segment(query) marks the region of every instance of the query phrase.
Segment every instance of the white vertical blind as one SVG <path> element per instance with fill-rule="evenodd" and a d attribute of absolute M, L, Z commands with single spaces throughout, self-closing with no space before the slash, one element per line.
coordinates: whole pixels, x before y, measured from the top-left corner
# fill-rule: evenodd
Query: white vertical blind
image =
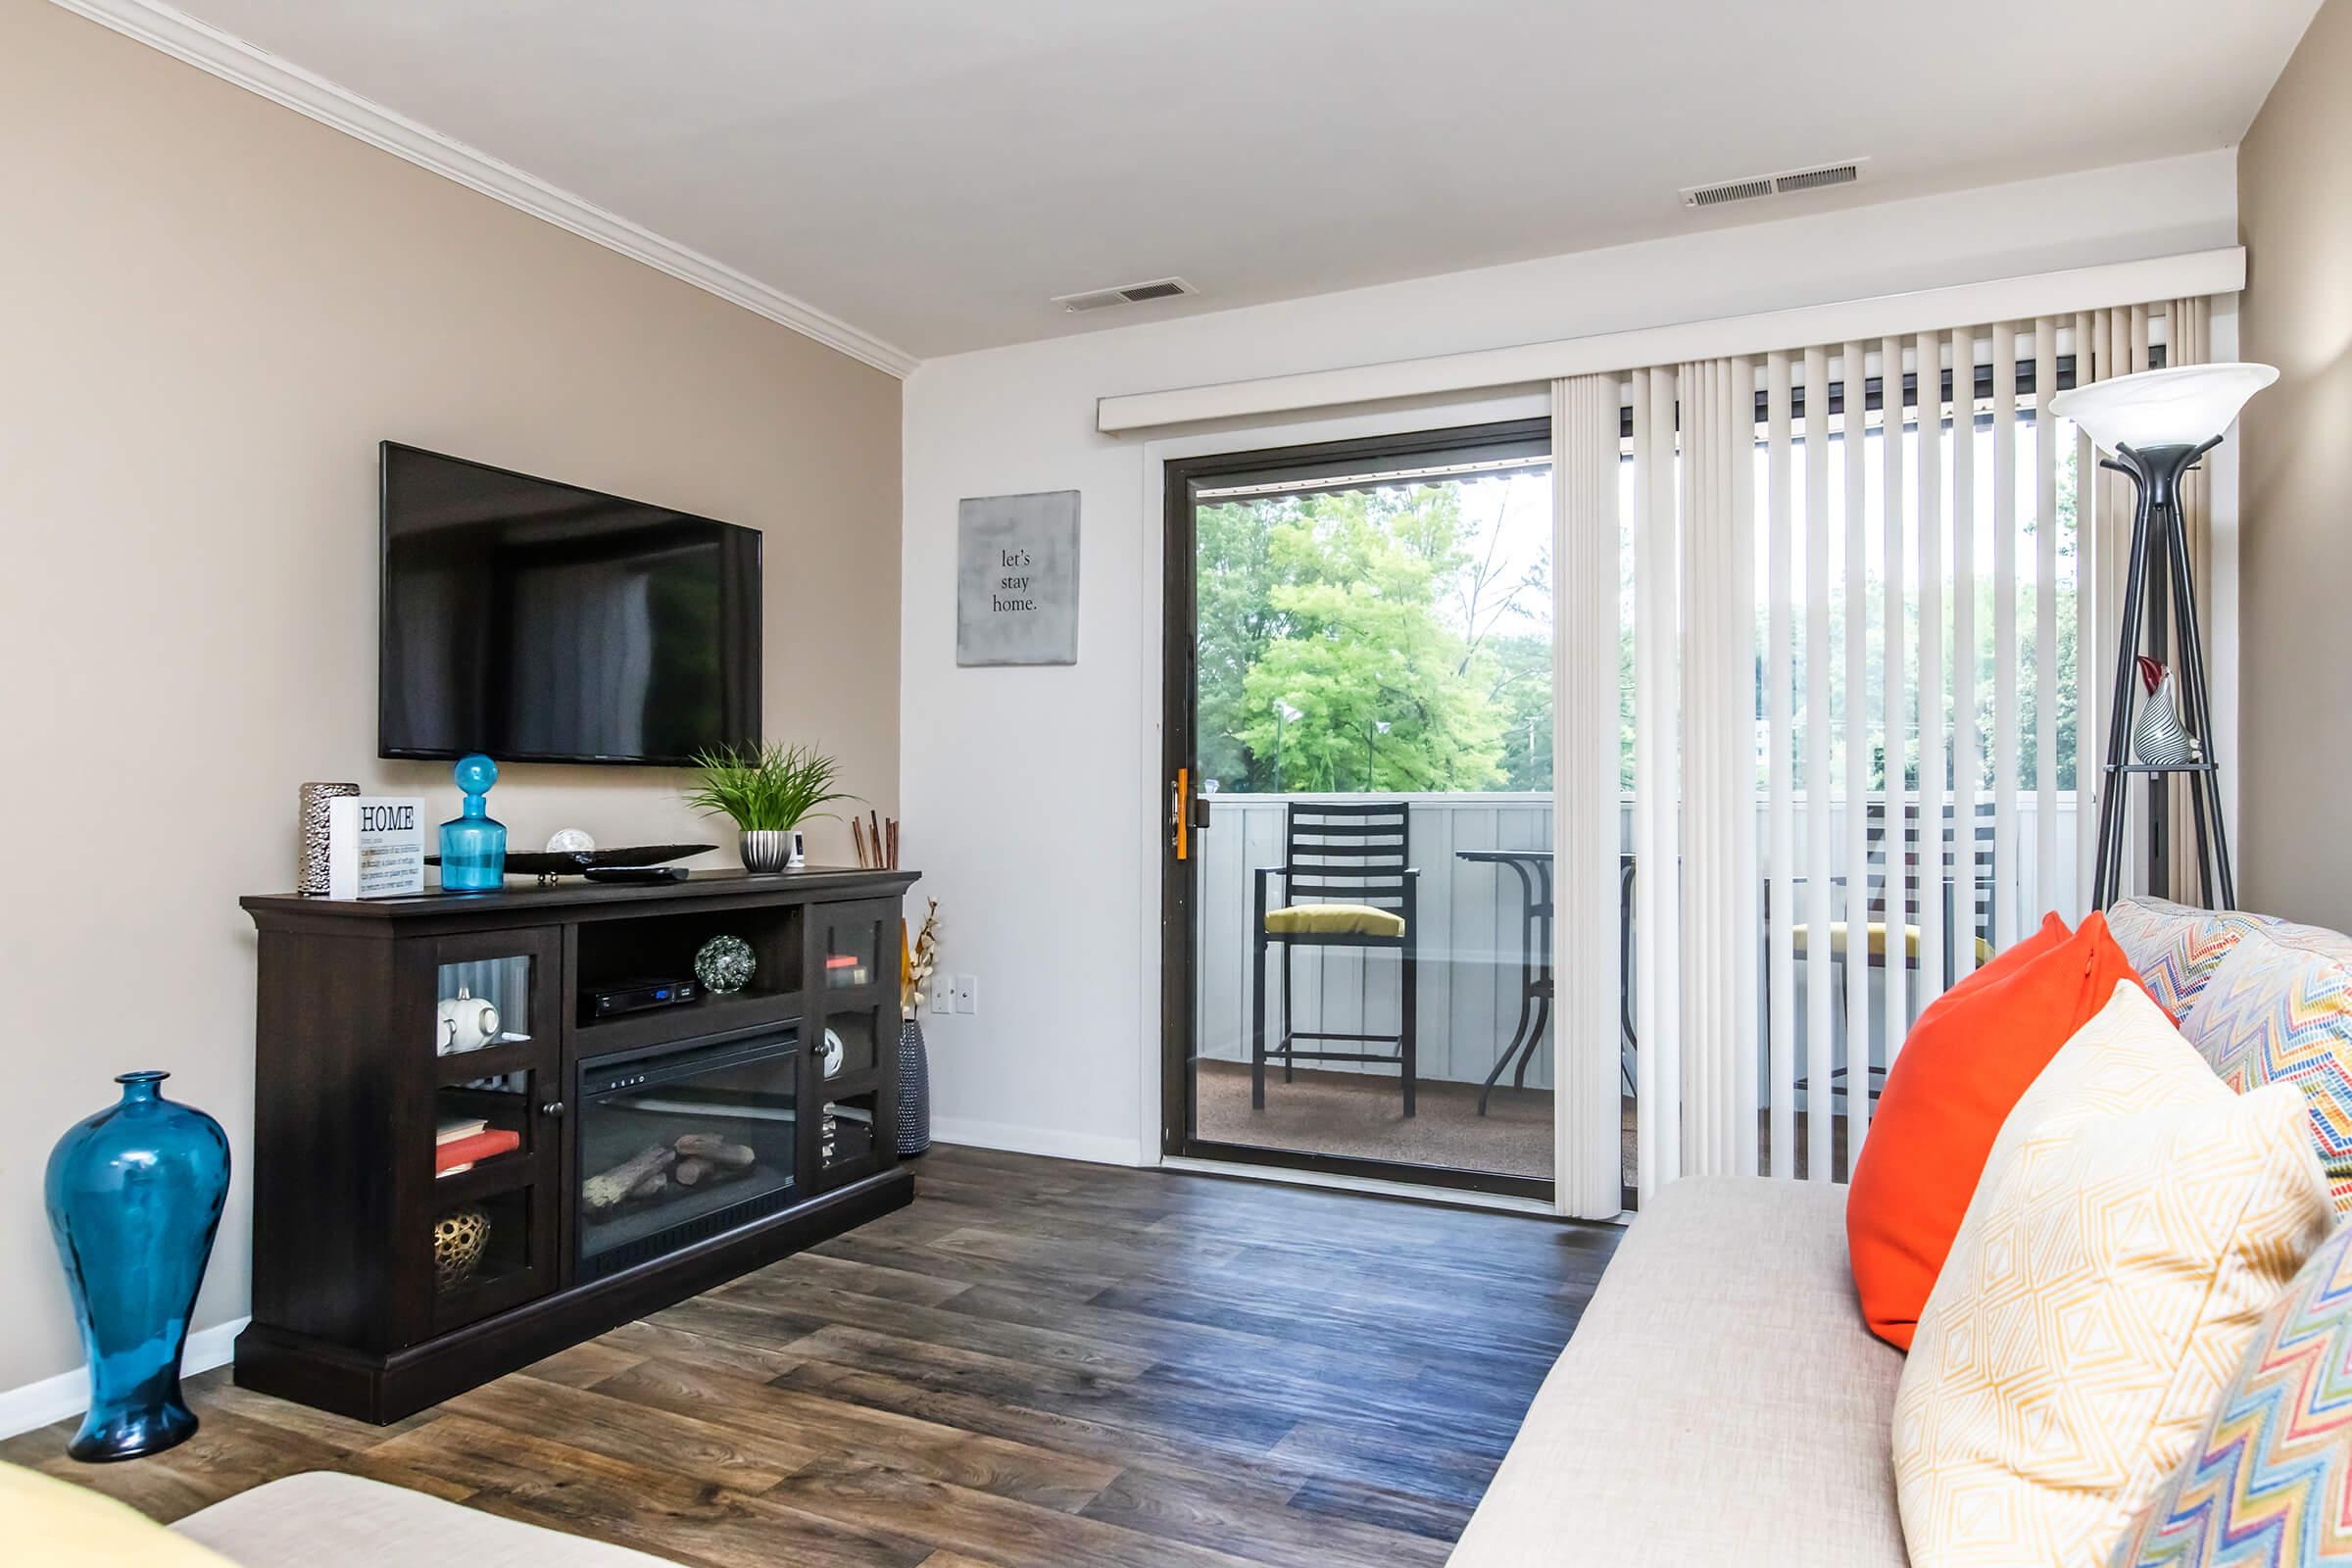
<path fill-rule="evenodd" d="M 2017 454 L 2020 428 L 2017 416 L 2018 333 L 2013 322 L 1995 325 L 1993 337 L 1991 407 L 1992 506 L 1993 678 L 1994 693 L 1993 776 L 1995 884 L 1992 889 L 1992 945 L 1999 950 L 2014 942 L 2020 930 L 2022 875 L 1998 876 L 1998 867 L 2018 868 L 2019 697 Z"/>
<path fill-rule="evenodd" d="M 1755 1001 L 1752 986 L 1740 984 L 1738 954 L 1752 944 L 1758 916 L 1753 881 L 1742 881 L 1753 858 L 1754 780 L 1752 731 L 1735 720 L 1753 711 L 1753 362 L 1720 360 L 1681 367 L 1683 511 L 1688 562 L 1683 580 L 1683 839 L 1682 972 L 1686 1171 L 1708 1174 L 1752 1173 L 1756 1167 Z"/>
<path fill-rule="evenodd" d="M 1719 823 L 1709 806 L 1711 775 L 1718 773 L 1722 737 L 1699 718 L 1713 699 L 1716 676 L 1711 616 L 1723 585 L 1720 572 L 1685 571 L 1682 580 L 1683 654 L 1678 710 L 1683 720 L 1682 757 L 1681 870 L 1685 883 L 1678 959 L 1685 1046 L 1684 1167 L 1693 1173 L 1714 1173 L 1725 1166 L 1724 1091 L 1716 1081 L 1708 1049 L 1726 1022 L 1716 1005 L 1721 992 L 1701 983 L 1699 976 L 1724 961 L 1729 949 L 1716 943 L 1719 906 L 1716 885 L 1731 866 L 1714 845 Z M 1690 559 L 1702 559 L 1714 545 L 1718 521 L 1726 510 L 1718 501 L 1722 478 L 1719 451 L 1708 441 L 1722 390 L 1708 366 L 1683 365 L 1677 374 L 1683 530 Z"/>
<path fill-rule="evenodd" d="M 1808 1085 L 1807 1172 L 1828 1171 L 1833 1159 L 1834 1116 L 1818 1113 L 1833 1084 L 1832 1000 L 1833 990 L 1831 798 L 1829 496 L 1830 399 L 1827 350 L 1816 346 L 1805 351 L 1805 689 L 1802 732 L 1805 758 L 1806 846 L 1802 914 L 1807 933 L 1805 1075 Z"/>
<path fill-rule="evenodd" d="M 1735 1139 L 1739 1171 L 1759 1170 L 1759 1089 L 1766 1060 L 1758 1029 L 1760 971 L 1757 933 L 1762 920 L 1759 831 L 1752 803 L 1756 777 L 1752 739 L 1732 747 L 1725 781 L 1735 795 L 1736 932 L 1732 980 L 1735 993 L 1733 1014 L 1739 1020 L 1738 1080 L 1742 1107 Z M 1757 592 L 1752 534 L 1758 507 L 1753 444 L 1755 393 L 1760 369 L 1757 360 L 1743 356 L 1730 361 L 1735 398 L 1725 443 L 1733 467 L 1733 502 L 1723 567 L 1734 585 L 1728 597 L 1737 630 L 1731 657 L 1738 664 L 1732 713 L 1721 718 L 1728 731 L 1745 721 L 1740 734 L 1752 737 L 1756 659 L 1754 608 Z"/>
<path fill-rule="evenodd" d="M 2078 550 L 2075 564 L 2077 610 L 2074 656 L 2078 677 L 2077 737 L 2078 822 L 2094 822 L 2098 808 L 2097 770 L 2102 752 L 2107 696 L 2103 671 L 2097 667 L 2095 637 L 2101 604 L 2091 552 Z M 2107 312 L 2077 314 L 2074 335 L 2077 385 L 2101 378 L 2099 368 L 2111 363 L 2106 340 Z M 2086 526 L 2096 516 L 2097 499 L 2106 488 L 2095 466 L 2095 452 L 2088 434 L 2073 430 L 2078 527 L 2086 539 L 2096 531 Z M 2076 883 L 2078 902 L 2088 904 L 2095 851 L 2095 831 L 2078 831 L 2076 851 Z M 2060 426 L 2052 425 L 2052 442 L 2062 439 Z"/>
<path fill-rule="evenodd" d="M 1679 932 L 1679 726 L 1676 711 L 1680 567 L 1676 444 L 1676 372 L 1667 367 L 1636 373 L 1632 402 L 1635 477 L 1636 668 L 1634 838 L 1637 1016 L 1642 1033 L 1637 1057 L 1637 1189 L 1646 1196 L 1662 1178 L 1682 1174 L 1679 965 L 1672 941 L 1656 934 Z"/>
<path fill-rule="evenodd" d="M 2207 466 L 2200 464 L 2184 475 L 2180 486 L 2180 514 L 2188 549 L 2190 580 L 2197 597 L 2197 611 L 2210 662 L 2212 621 L 2207 600 L 2212 585 L 2210 481 Z M 2192 788 L 2198 781 L 2187 775 L 2175 775 L 2166 781 L 2171 794 L 2169 860 L 2172 868 L 2169 895 L 2177 901 L 2202 906 L 2207 902 L 2201 885 Z M 2173 367 L 2210 362 L 2210 302 L 2202 298 L 2172 300 L 2167 309 L 2166 364 Z M 2167 662 L 2177 665 L 2180 658 L 2181 632 L 2167 607 L 2163 613 L 2169 629 Z"/>
<path fill-rule="evenodd" d="M 1848 960 L 1845 964 L 1845 1040 L 1850 1043 L 1870 1041 L 1870 965 L 1850 959 L 1869 923 L 1868 813 L 1859 804 L 1869 799 L 1871 742 L 1868 676 L 1869 610 L 1868 578 L 1869 527 L 1866 423 L 1866 348 L 1857 340 L 1842 346 L 1844 553 L 1844 698 L 1843 734 L 1845 753 L 1843 861 Z M 1849 1069 L 1847 1098 L 1849 1159 L 1859 1152 L 1866 1135 L 1871 1102 L 1866 1083 L 1855 1093 L 1856 1076 Z"/>
<path fill-rule="evenodd" d="M 2057 591 L 2060 554 L 2057 513 L 2057 432 L 2054 421 L 2036 416 L 2034 435 L 2035 468 L 2035 579 L 2034 664 L 2036 689 L 2043 697 L 2035 705 L 2035 888 L 2024 901 L 2025 922 L 2034 922 L 2041 911 L 2051 907 L 2077 908 L 2080 905 L 2079 879 L 2072 864 L 2060 875 L 2057 805 L 2058 703 L 2050 699 L 2058 667 Z M 2045 317 L 2034 325 L 2034 383 L 2037 404 L 2045 404 L 2058 379 L 2058 322 Z"/>
<path fill-rule="evenodd" d="M 2127 478 L 2097 466 L 2097 453 L 2088 436 L 2077 432 L 2078 519 L 2083 546 L 2078 552 L 2077 665 L 2079 680 L 2077 766 L 2082 795 L 2079 841 L 2081 903 L 2088 905 L 2095 855 L 2097 817 L 2105 786 L 2102 774 L 2113 700 L 2114 654 L 2121 637 L 2122 599 L 2132 513 L 2132 495 Z M 2077 385 L 2133 372 L 2149 367 L 2148 308 L 2134 305 L 2077 316 L 2076 364 Z M 2135 856 L 2125 855 L 2124 892 L 2136 891 Z"/>
<path fill-rule="evenodd" d="M 2127 499 L 2091 467 L 2070 430 L 2040 413 L 2057 388 L 2147 365 L 2151 313 L 2136 307 L 1652 368 L 1633 372 L 1635 1013 L 1638 1182 L 1643 1193 L 1684 1173 L 1750 1170 L 1840 1180 L 1868 1132 L 1870 1098 L 1918 1010 L 2052 908 L 2079 917 L 2095 828 L 2098 682 L 2111 674 L 2113 573 Z M 1601 425 L 1562 391 L 1559 419 L 1597 453 Z M 2060 689 L 2068 602 L 2077 609 L 2074 691 Z M 1585 470 L 1574 507 L 1604 506 L 1599 481 Z M 1559 552 L 1605 570 L 1599 541 Z M 1592 1138 L 1603 1136 L 1603 1090 L 1591 1085 Z"/>
<path fill-rule="evenodd" d="M 1950 945 L 1952 982 L 1964 978 L 1976 968 L 1975 878 L 1970 863 L 1982 762 L 1977 716 L 1976 600 L 1977 465 L 1975 378 L 1976 337 L 1965 328 L 1952 333 L 1951 544 L 1950 589 L 1951 640 L 1952 808 L 1957 864 L 1948 895 L 1938 901 L 1957 933 Z M 1931 866 L 1941 857 L 1930 854 Z"/>
<path fill-rule="evenodd" d="M 1944 499 L 1939 433 L 1941 334 L 1921 334 L 1915 341 L 1918 399 L 1916 559 L 1919 657 L 1916 696 L 1918 718 L 1917 805 L 1918 822 L 1917 911 L 1919 999 L 1923 1004 L 1945 990 L 1943 897 L 1936 841 L 1944 804 L 1946 713 L 1943 641 L 1945 564 Z"/>
<path fill-rule="evenodd" d="M 1553 389 L 1553 579 L 1560 653 L 1554 665 L 1555 903 L 1555 1171 L 1559 1207 L 1578 1218 L 1607 1218 L 1621 1211 L 1621 1106 L 1619 1069 L 1620 632 L 1620 376 L 1598 373 L 1556 382 Z"/>
<path fill-rule="evenodd" d="M 1890 336 L 1882 340 L 1882 584 L 1884 614 L 1881 638 L 1883 669 L 1881 837 L 1884 868 L 1900 867 L 1908 825 L 1907 746 L 1913 711 L 1909 675 L 1907 564 L 1904 499 L 1907 493 L 1903 402 L 1904 359 L 1901 341 Z M 1886 927 L 1882 970 L 1885 1056 L 1891 1066 L 1908 1025 L 1908 961 L 1896 961 L 1896 932 L 1907 932 L 1911 919 L 1909 880 L 1898 872 L 1883 868 L 1880 883 L 1881 920 Z"/>
<path fill-rule="evenodd" d="M 1764 857 L 1770 883 L 1764 906 L 1771 915 L 1768 931 L 1769 1055 L 1772 1087 L 1770 1108 L 1770 1175 L 1793 1176 L 1795 1078 L 1794 983 L 1792 933 L 1794 845 L 1791 687 L 1792 590 L 1790 549 L 1792 469 L 1790 363 L 1787 353 L 1773 353 L 1767 361 L 1768 453 L 1768 601 L 1764 669 L 1769 759 L 1767 783 L 1768 846 Z"/>

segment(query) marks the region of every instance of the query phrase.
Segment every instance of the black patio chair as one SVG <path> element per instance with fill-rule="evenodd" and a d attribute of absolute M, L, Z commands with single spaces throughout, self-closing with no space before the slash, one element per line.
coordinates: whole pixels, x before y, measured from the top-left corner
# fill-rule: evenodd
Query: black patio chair
<path fill-rule="evenodd" d="M 1916 921 L 1924 899 L 1937 897 L 1943 911 L 1943 973 L 1953 974 L 1961 942 L 1970 943 L 1976 968 L 1994 957 L 1995 802 L 1977 801 L 1967 849 L 1963 852 L 1953 804 L 1942 808 L 1938 871 L 1931 871 L 1923 820 L 1915 808 L 1903 816 L 1899 855 L 1890 855 L 1887 808 L 1883 799 L 1872 799 L 1865 806 L 1866 875 L 1871 891 L 1866 905 L 1867 928 L 1859 942 L 1845 925 L 1843 878 L 1833 883 L 1834 918 L 1830 932 L 1830 960 L 1839 996 L 1844 992 L 1844 969 L 1858 947 L 1867 967 L 1885 969 L 1891 960 L 1912 973 L 1921 970 L 1922 928 Z M 1812 933 L 1805 922 L 1791 925 L 1791 946 L 1796 966 L 1807 962 Z M 1870 1063 L 1866 1089 L 1874 1103 L 1883 1091 L 1887 1069 Z M 1849 1092 L 1849 1067 L 1838 1066 L 1831 1073 L 1832 1102 Z M 1965 925 L 1957 919 L 1957 906 L 1964 896 L 1971 911 Z M 1808 1078 L 1799 1075 L 1793 1086 L 1801 1093 L 1809 1090 Z M 1902 907 L 1899 914 L 1889 914 L 1898 887 Z M 1842 1026 L 1842 1004 L 1833 1007 L 1833 1021 Z M 1770 919 L 1769 882 L 1765 890 L 1767 929 Z M 1769 968 L 1766 964 L 1766 995 L 1769 1000 Z"/>
<path fill-rule="evenodd" d="M 1409 863 L 1409 810 L 1404 802 L 1327 804 L 1293 801 L 1287 804 L 1284 863 L 1256 869 L 1253 888 L 1252 1109 L 1264 1108 L 1267 1060 L 1281 1057 L 1285 1083 L 1294 1081 L 1296 1061 L 1329 1061 L 1398 1066 L 1404 1116 L 1416 1115 L 1417 1043 L 1417 868 Z M 1399 1029 L 1394 1035 L 1297 1030 L 1292 1011 L 1292 957 L 1305 947 L 1397 951 L 1401 961 Z M 1266 956 L 1274 944 L 1281 944 L 1282 1033 L 1270 1046 L 1266 1026 Z M 1282 906 L 1270 908 L 1269 884 L 1277 877 L 1284 881 Z M 1351 1050 L 1321 1049 L 1333 1043 L 1356 1047 Z M 1316 1049 L 1299 1050 L 1300 1041 L 1313 1043 Z M 1365 1049 L 1385 1045 L 1394 1053 Z"/>

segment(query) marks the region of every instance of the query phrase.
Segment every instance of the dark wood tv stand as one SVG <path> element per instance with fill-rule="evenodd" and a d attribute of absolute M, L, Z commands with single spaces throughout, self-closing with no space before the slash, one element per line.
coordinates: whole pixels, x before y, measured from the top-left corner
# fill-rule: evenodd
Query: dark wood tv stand
<path fill-rule="evenodd" d="M 814 869 L 775 876 L 705 871 L 671 884 L 511 884 L 505 892 L 347 903 L 275 894 L 241 900 L 259 930 L 251 1323 L 235 1343 L 238 1385 L 373 1422 L 388 1422 L 909 1202 L 913 1178 L 895 1159 L 901 908 L 915 872 Z M 742 991 L 598 1020 L 580 1001 L 584 990 L 633 978 L 691 978 L 694 952 L 720 932 L 743 937 L 757 957 L 755 978 Z M 436 1132 L 481 1121 L 518 1145 L 455 1174 L 435 1175 Z M 486 1000 L 499 1008 L 499 1036 L 475 1048 L 465 1031 Z M 590 1183 L 636 1166 L 614 1152 L 642 1152 L 661 1181 Z M 462 985 L 469 995 L 453 1029 L 437 1004 Z M 827 1035 L 840 1042 L 842 1061 L 825 1074 Z"/>

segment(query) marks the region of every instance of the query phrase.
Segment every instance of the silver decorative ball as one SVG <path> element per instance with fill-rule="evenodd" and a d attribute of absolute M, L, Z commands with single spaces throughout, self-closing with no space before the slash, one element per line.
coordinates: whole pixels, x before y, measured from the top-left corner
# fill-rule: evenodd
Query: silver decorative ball
<path fill-rule="evenodd" d="M 567 827 L 560 829 L 548 839 L 546 846 L 547 853 L 563 853 L 573 854 L 594 852 L 596 845 L 593 837 L 587 831 L 577 828 Z"/>
<path fill-rule="evenodd" d="M 757 958 L 750 945 L 740 937 L 722 934 L 711 938 L 702 946 L 695 956 L 694 967 L 697 976 L 712 995 L 728 995 L 741 991 L 757 972 Z"/>

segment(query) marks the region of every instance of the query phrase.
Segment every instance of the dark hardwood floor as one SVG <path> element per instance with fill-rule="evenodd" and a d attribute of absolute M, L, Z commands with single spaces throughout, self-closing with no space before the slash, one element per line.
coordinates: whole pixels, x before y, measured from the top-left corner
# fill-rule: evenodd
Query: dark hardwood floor
<path fill-rule="evenodd" d="M 1614 1229 L 1197 1176 L 1113 1168 L 942 1147 L 918 1163 L 912 1207 L 384 1429 L 236 1390 L 221 1370 L 190 1380 L 203 1428 L 183 1446 L 148 1460 L 89 1468 L 63 1457 L 71 1422 L 0 1444 L 0 1457 L 70 1477 L 168 1520 L 275 1477 L 315 1469 L 346 1469 L 504 1515 L 714 1568 L 972 1568 L 976 1565 L 1399 1565 L 1442 1564 L 1616 1245 Z"/>

